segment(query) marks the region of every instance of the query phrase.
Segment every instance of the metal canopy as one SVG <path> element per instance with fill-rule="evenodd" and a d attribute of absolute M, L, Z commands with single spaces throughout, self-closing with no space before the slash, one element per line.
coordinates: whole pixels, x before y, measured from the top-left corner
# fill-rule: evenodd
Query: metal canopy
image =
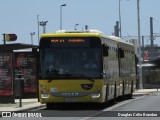
<path fill-rule="evenodd" d="M 9 51 L 22 49 L 31 48 L 38 48 L 38 46 L 37 45 L 25 44 L 20 43 L 17 43 L 13 44 L 7 44 L 3 45 L 5 44 L 0 45 L 0 51 Z"/>

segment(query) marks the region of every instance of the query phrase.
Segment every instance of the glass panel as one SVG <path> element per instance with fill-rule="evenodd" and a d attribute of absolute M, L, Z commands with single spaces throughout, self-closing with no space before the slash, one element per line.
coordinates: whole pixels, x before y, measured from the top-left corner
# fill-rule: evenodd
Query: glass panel
<path fill-rule="evenodd" d="M 41 50 L 41 54 L 43 54 L 43 56 L 41 56 L 42 78 L 45 79 L 58 79 L 85 78 L 99 78 L 101 75 L 100 69 L 101 71 L 100 65 L 101 55 L 100 48 L 57 48 L 47 49 L 48 48 Z"/>

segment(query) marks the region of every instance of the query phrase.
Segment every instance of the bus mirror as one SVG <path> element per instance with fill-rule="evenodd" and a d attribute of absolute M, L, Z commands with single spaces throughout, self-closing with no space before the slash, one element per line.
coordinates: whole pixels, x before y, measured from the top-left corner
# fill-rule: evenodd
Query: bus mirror
<path fill-rule="evenodd" d="M 38 75 L 38 79 L 42 79 L 42 73 L 39 73 Z"/>
<path fill-rule="evenodd" d="M 118 48 L 119 57 L 122 58 L 124 58 L 124 50 L 121 49 L 123 48 Z"/>
<path fill-rule="evenodd" d="M 104 45 L 103 43 L 102 47 L 103 49 L 103 56 L 107 56 L 106 57 L 110 54 L 108 52 L 109 47 Z"/>

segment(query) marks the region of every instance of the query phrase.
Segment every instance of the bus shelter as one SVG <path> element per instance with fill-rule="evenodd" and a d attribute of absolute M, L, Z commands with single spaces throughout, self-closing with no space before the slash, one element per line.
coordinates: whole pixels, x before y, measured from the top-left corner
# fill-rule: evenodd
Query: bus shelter
<path fill-rule="evenodd" d="M 28 94 L 37 93 L 37 52 L 38 46 L 27 44 L 15 43 L 17 44 L 10 44 L 0 45 L 0 103 L 14 103 L 15 96 L 16 98 L 18 94 L 17 92 L 21 91 L 22 94 L 23 92 L 23 97 L 24 97 Z M 20 91 L 19 86 L 17 86 L 17 80 L 19 80 L 19 79 L 23 80 L 23 90 L 22 88 Z M 18 50 L 23 50 L 23 53 L 22 51 L 16 52 L 14 52 Z M 25 51 L 26 49 L 30 49 L 30 51 Z"/>
<path fill-rule="evenodd" d="M 157 59 L 156 59 L 152 61 L 147 61 L 143 62 L 142 69 L 143 77 L 142 75 L 143 79 L 143 88 L 146 89 L 153 89 L 158 88 L 156 89 L 160 88 L 160 68 L 159 61 L 160 63 L 160 58 L 159 58 Z"/>

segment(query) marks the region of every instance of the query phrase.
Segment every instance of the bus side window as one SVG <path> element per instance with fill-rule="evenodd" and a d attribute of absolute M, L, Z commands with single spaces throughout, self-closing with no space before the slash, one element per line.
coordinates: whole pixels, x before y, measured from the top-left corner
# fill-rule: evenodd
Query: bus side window
<path fill-rule="evenodd" d="M 104 44 L 102 45 L 103 51 L 103 56 L 107 57 L 109 54 L 108 49 L 110 48 Z"/>
<path fill-rule="evenodd" d="M 124 58 L 124 50 L 121 49 L 123 48 L 118 48 L 119 57 L 122 58 Z"/>

